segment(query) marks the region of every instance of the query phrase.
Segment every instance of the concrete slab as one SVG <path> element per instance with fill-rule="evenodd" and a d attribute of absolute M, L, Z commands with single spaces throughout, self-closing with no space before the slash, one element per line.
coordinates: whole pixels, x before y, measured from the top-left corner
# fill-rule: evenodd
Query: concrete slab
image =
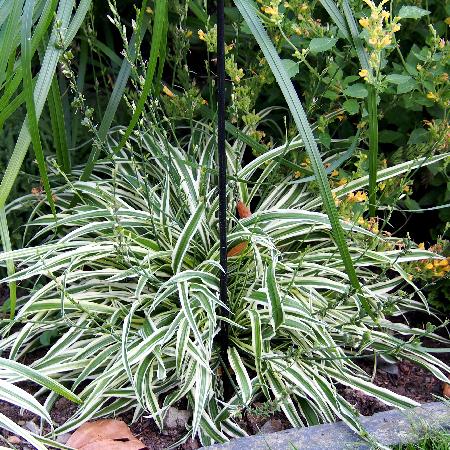
<path fill-rule="evenodd" d="M 270 434 L 261 434 L 232 440 L 228 443 L 204 447 L 204 450 L 337 450 L 347 450 L 352 449 L 365 450 L 373 448 L 357 436 L 342 422 L 297 429 L 292 429 Z M 440 402 L 434 402 L 404 411 L 394 410 L 378 413 L 368 417 L 361 417 L 361 421 L 369 433 L 381 443 L 385 445 L 394 445 L 400 443 L 415 442 L 426 431 L 442 429 L 450 429 L 450 403 Z"/>

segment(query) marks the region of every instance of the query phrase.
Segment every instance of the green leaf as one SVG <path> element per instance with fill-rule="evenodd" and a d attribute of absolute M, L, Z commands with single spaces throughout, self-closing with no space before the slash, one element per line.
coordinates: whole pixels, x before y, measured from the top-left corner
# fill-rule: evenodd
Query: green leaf
<path fill-rule="evenodd" d="M 35 382 L 51 390 L 73 402 L 81 404 L 82 400 L 58 382 L 53 380 L 47 376 L 42 374 L 36 370 L 14 361 L 3 358 L 0 358 L 0 368 L 5 369 L 19 375 L 24 378 Z"/>
<path fill-rule="evenodd" d="M 359 112 L 359 104 L 357 100 L 353 99 L 347 99 L 343 104 L 344 109 L 350 114 L 353 115 Z"/>
<path fill-rule="evenodd" d="M 323 38 L 313 38 L 309 44 L 309 48 L 312 53 L 319 53 L 327 51 L 334 47 L 338 40 L 337 38 L 321 37 Z"/>
<path fill-rule="evenodd" d="M 47 200 L 55 217 L 56 211 L 47 172 L 45 158 L 42 147 L 41 142 L 35 105 L 32 76 L 31 65 L 32 52 L 31 47 L 31 30 L 35 0 L 27 0 L 23 11 L 21 35 L 22 37 L 21 42 L 22 60 L 24 68 L 23 71 L 23 80 L 27 111 L 28 128 L 30 133 L 31 139 L 38 164 L 40 175 L 45 189 Z"/>
<path fill-rule="evenodd" d="M 402 6 L 399 11 L 397 15 L 403 19 L 420 19 L 420 18 L 430 14 L 430 11 L 421 8 L 416 6 Z"/>
<path fill-rule="evenodd" d="M 386 81 L 387 81 L 394 84 L 400 84 L 408 82 L 412 79 L 412 77 L 408 75 L 395 74 L 391 74 L 387 76 L 386 77 Z"/>
<path fill-rule="evenodd" d="M 10 419 L 1 413 L 0 414 L 0 426 L 10 431 L 10 432 L 23 438 L 32 445 L 35 449 L 40 450 L 47 450 L 47 448 L 42 444 L 29 432 L 23 428 L 18 425 Z"/>
<path fill-rule="evenodd" d="M 281 326 L 284 320 L 284 311 L 281 302 L 281 298 L 278 286 L 276 280 L 275 269 L 275 265 L 271 259 L 267 265 L 266 274 L 266 283 L 267 293 L 269 301 L 269 309 L 271 313 L 271 319 L 273 323 L 273 327 L 275 331 Z"/>
<path fill-rule="evenodd" d="M 11 252 L 12 250 L 10 239 L 9 230 L 6 215 L 5 209 L 3 206 L 0 210 L 0 240 L 3 247 L 3 252 Z M 14 319 L 16 305 L 17 295 L 17 284 L 14 280 L 9 283 L 9 297 L 10 319 Z M 14 276 L 15 271 L 15 267 L 13 259 L 11 259 L 6 261 L 6 265 L 8 277 Z"/>
<path fill-rule="evenodd" d="M 408 144 L 411 145 L 418 144 L 422 144 L 427 142 L 429 137 L 429 131 L 423 128 L 417 128 L 413 130 L 412 131 L 408 140 Z"/>
<path fill-rule="evenodd" d="M 369 213 L 370 217 L 375 217 L 376 213 L 376 209 L 377 197 L 376 199 L 377 183 L 378 157 L 378 137 L 379 139 L 378 125 L 377 91 L 373 85 L 369 85 L 369 94 L 367 100 L 367 105 L 369 125 L 369 152 L 368 156 L 369 172 Z"/>
<path fill-rule="evenodd" d="M 412 77 L 409 81 L 408 79 L 405 83 L 398 84 L 397 87 L 397 94 L 401 94 L 413 91 L 419 87 L 419 85 L 416 80 L 415 81 Z"/>
<path fill-rule="evenodd" d="M 350 96 L 348 97 L 362 98 L 366 98 L 368 95 L 368 91 L 366 87 L 366 86 L 361 83 L 356 83 L 354 84 L 349 86 L 343 91 L 345 95 Z"/>
<path fill-rule="evenodd" d="M 237 382 L 240 390 L 240 396 L 241 394 L 243 404 L 246 405 L 250 402 L 251 398 L 252 390 L 251 382 L 249 376 L 241 358 L 236 348 L 230 347 L 228 350 L 228 357 L 231 367 L 235 373 Z"/>
<path fill-rule="evenodd" d="M 178 239 L 175 247 L 173 251 L 173 255 L 172 266 L 175 273 L 180 272 L 184 257 L 187 251 L 188 251 L 189 245 L 200 225 L 203 215 L 205 208 L 204 204 L 200 204 L 194 214 L 190 217 Z"/>
<path fill-rule="evenodd" d="M 288 59 L 282 59 L 282 62 L 287 73 L 290 78 L 292 78 L 299 73 L 299 63 L 295 61 Z"/>

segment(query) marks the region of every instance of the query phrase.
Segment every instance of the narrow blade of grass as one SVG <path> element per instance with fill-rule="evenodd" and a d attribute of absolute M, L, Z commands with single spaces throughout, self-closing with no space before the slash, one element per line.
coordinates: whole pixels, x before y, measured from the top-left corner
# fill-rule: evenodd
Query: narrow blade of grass
<path fill-rule="evenodd" d="M 53 142 L 55 147 L 57 163 L 66 174 L 70 174 L 70 158 L 66 136 L 64 116 L 62 102 L 59 86 L 56 73 L 52 81 L 47 103 L 49 108 L 53 138 Z"/>
<path fill-rule="evenodd" d="M 371 85 L 368 91 L 368 100 L 369 132 L 369 154 L 368 158 L 369 170 L 369 213 L 370 217 L 375 217 L 376 213 L 376 203 L 377 181 L 378 150 L 378 120 L 377 99 L 377 95 L 375 87 Z"/>
<path fill-rule="evenodd" d="M 32 55 L 31 42 L 31 31 L 33 16 L 33 12 L 35 4 L 35 0 L 26 0 L 22 17 L 21 38 L 21 48 L 23 68 L 23 81 L 27 110 L 28 127 L 33 145 L 33 147 L 38 165 L 41 179 L 44 186 L 48 202 L 54 215 L 56 216 L 56 211 L 53 199 L 47 172 L 45 158 L 42 147 L 40 136 L 33 92 L 33 87 L 31 67 L 31 59 Z"/>
<path fill-rule="evenodd" d="M 9 232 L 6 215 L 4 206 L 0 210 L 0 237 L 3 248 L 3 251 L 8 252 L 12 251 Z M 8 283 L 9 289 L 9 297 L 10 315 L 10 319 L 13 319 L 15 315 L 16 302 L 17 298 L 17 284 L 14 280 Z M 11 258 L 10 260 L 6 261 L 6 265 L 8 277 L 12 276 L 15 272 L 15 267 L 14 262 Z"/>
<path fill-rule="evenodd" d="M 12 3 L 12 7 L 7 21 L 5 27 L 4 31 L 0 45 L 0 87 L 4 83 L 6 76 L 7 72 L 7 68 L 11 54 L 13 50 L 14 42 L 16 34 L 15 32 L 17 25 L 20 21 L 20 16 L 22 12 L 22 8 L 25 0 L 14 0 Z"/>

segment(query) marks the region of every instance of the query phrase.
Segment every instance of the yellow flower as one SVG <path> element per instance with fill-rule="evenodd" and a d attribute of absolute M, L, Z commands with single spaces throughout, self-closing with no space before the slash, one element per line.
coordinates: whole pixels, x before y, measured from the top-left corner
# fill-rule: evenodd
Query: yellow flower
<path fill-rule="evenodd" d="M 335 177 L 339 175 L 338 169 L 337 171 L 336 169 L 332 171 L 331 176 Z"/>
<path fill-rule="evenodd" d="M 295 173 L 294 171 L 294 178 L 299 178 L 301 177 L 301 173 L 300 171 L 296 171 Z"/>
<path fill-rule="evenodd" d="M 308 5 L 305 3 L 303 3 L 300 9 L 300 10 L 304 12 L 308 10 Z"/>
<path fill-rule="evenodd" d="M 358 222 L 359 225 L 364 225 L 365 222 L 363 217 L 359 217 L 357 222 Z"/>
<path fill-rule="evenodd" d="M 260 9 L 267 14 L 275 16 L 278 15 L 278 7 L 268 6 L 264 6 Z"/>
<path fill-rule="evenodd" d="M 162 89 L 165 94 L 171 98 L 175 97 L 175 94 L 165 85 L 163 85 L 163 89 Z"/>
<path fill-rule="evenodd" d="M 331 192 L 332 197 L 333 195 L 334 203 L 337 207 L 338 206 L 341 204 L 341 200 L 337 198 L 336 192 Z"/>
<path fill-rule="evenodd" d="M 431 100 L 435 102 L 438 100 L 438 95 L 435 93 L 430 91 L 430 92 L 427 93 L 426 97 Z"/>
<path fill-rule="evenodd" d="M 367 28 L 369 25 L 369 19 L 366 17 L 359 19 L 359 21 L 360 25 L 364 28 Z"/>
<path fill-rule="evenodd" d="M 359 202 L 367 201 L 368 199 L 368 197 L 366 193 L 362 191 L 357 191 L 357 193 L 355 195 L 356 201 Z"/>
<path fill-rule="evenodd" d="M 406 184 L 403 188 L 403 192 L 407 192 L 406 193 L 410 192 L 410 187 L 407 185 Z"/>
<path fill-rule="evenodd" d="M 448 17 L 445 19 L 445 23 L 450 26 L 450 17 Z"/>
<path fill-rule="evenodd" d="M 356 193 L 350 192 L 347 196 L 347 200 L 350 202 L 354 202 L 356 203 L 366 201 L 368 198 L 366 193 L 362 191 L 357 191 Z"/>
<path fill-rule="evenodd" d="M 369 73 L 367 69 L 361 69 L 359 72 L 359 76 L 363 78 L 367 81 L 368 79 Z"/>
<path fill-rule="evenodd" d="M 192 35 L 193 34 L 191 30 L 187 30 L 185 34 L 187 38 L 190 38 Z"/>
<path fill-rule="evenodd" d="M 424 242 L 422 242 L 418 244 L 418 248 L 423 250 L 425 249 L 425 245 Z"/>
<path fill-rule="evenodd" d="M 199 39 L 204 41 L 206 40 L 205 33 L 203 30 L 198 30 L 198 35 Z"/>
<path fill-rule="evenodd" d="M 400 24 L 395 23 L 394 25 L 393 23 L 392 30 L 394 33 L 400 30 L 401 26 Z"/>
<path fill-rule="evenodd" d="M 445 267 L 449 265 L 449 263 L 447 259 L 443 259 L 445 260 L 441 260 L 439 265 L 443 267 Z"/>
<path fill-rule="evenodd" d="M 347 185 L 348 180 L 346 178 L 342 178 L 342 179 L 338 181 L 338 185 L 341 186 L 345 185 L 346 183 Z"/>
<path fill-rule="evenodd" d="M 389 35 L 385 35 L 387 36 L 384 36 L 380 43 L 381 46 L 384 47 L 385 47 L 391 44 L 392 40 L 390 36 Z"/>
<path fill-rule="evenodd" d="M 390 13 L 388 11 L 384 10 L 383 10 L 381 14 L 382 18 L 386 20 L 390 17 Z"/>
<path fill-rule="evenodd" d="M 146 13 L 149 14 L 153 14 L 153 11 L 151 7 L 146 7 Z"/>
<path fill-rule="evenodd" d="M 409 273 L 408 278 L 411 282 L 413 280 L 413 276 L 414 275 L 410 274 Z"/>
<path fill-rule="evenodd" d="M 426 269 L 431 270 L 434 268 L 433 264 L 431 263 L 427 263 L 425 266 Z"/>

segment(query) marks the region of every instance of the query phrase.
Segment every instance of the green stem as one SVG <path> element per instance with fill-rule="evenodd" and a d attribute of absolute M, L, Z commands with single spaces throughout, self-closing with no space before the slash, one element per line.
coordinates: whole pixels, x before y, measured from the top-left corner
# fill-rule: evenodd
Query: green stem
<path fill-rule="evenodd" d="M 369 126 L 369 155 L 368 159 L 369 165 L 369 213 L 370 217 L 374 217 L 376 214 L 376 202 L 377 180 L 378 150 L 378 122 L 377 99 L 377 95 L 375 87 L 371 85 L 369 87 L 368 104 Z"/>

